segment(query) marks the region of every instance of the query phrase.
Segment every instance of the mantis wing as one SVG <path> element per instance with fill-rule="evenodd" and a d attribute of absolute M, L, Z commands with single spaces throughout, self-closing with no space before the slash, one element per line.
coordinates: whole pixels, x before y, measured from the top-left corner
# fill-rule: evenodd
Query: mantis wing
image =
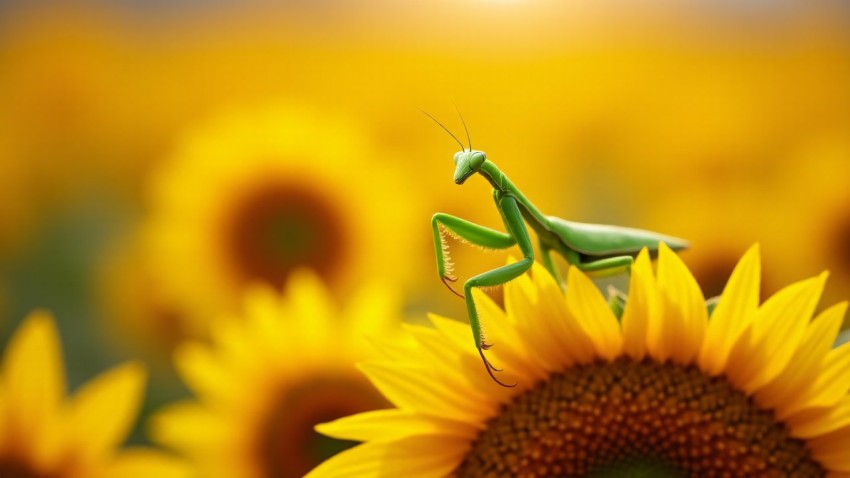
<path fill-rule="evenodd" d="M 688 242 L 682 239 L 645 230 L 607 225 L 592 224 L 569 221 L 559 218 L 549 216 L 550 228 L 569 248 L 591 257 L 604 257 L 622 255 L 636 255 L 643 247 L 647 247 L 652 253 L 657 252 L 659 242 L 665 242 L 672 250 L 680 250 L 688 247 Z"/>

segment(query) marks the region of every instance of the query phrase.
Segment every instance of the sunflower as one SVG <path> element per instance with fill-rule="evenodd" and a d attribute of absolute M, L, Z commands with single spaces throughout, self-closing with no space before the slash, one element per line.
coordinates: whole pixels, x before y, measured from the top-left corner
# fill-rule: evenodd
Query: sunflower
<path fill-rule="evenodd" d="M 11 340 L 5 352 L 0 379 L 0 476 L 18 478 L 125 478 L 154 476 L 168 478 L 188 476 L 186 468 L 177 460 L 151 450 L 142 449 L 116 450 L 131 428 L 140 404 L 145 375 L 141 364 L 130 362 L 116 367 L 83 386 L 69 399 L 64 399 L 65 383 L 59 339 L 52 317 L 45 312 L 33 312 L 21 325 Z"/>
<path fill-rule="evenodd" d="M 151 434 L 154 440 L 180 452 L 192 460 L 203 477 L 277 478 L 300 477 L 325 458 L 352 444 L 326 438 L 312 430 L 316 424 L 361 411 L 385 408 L 388 404 L 352 364 L 368 356 L 371 347 L 363 339 L 365 329 L 384 335 L 393 330 L 397 301 L 389 291 L 377 286 L 365 286 L 353 296 L 347 310 L 336 311 L 327 290 L 315 274 L 301 271 L 293 273 L 283 297 L 267 286 L 257 286 L 246 293 L 244 311 L 240 316 L 226 317 L 213 324 L 211 344 L 192 342 L 177 348 L 176 367 L 198 400 L 176 404 L 156 414 L 151 421 Z"/>
<path fill-rule="evenodd" d="M 142 235 L 134 230 L 118 238 L 104 249 L 97 265 L 97 305 L 105 335 L 111 338 L 109 345 L 114 347 L 116 352 L 127 353 L 128 349 L 145 359 L 152 368 L 170 369 L 171 356 L 175 347 L 188 335 L 187 322 L 164 297 L 146 261 Z"/>
<path fill-rule="evenodd" d="M 493 358 L 519 386 L 507 389 L 494 384 L 483 372 L 464 323 L 433 316 L 434 327 L 409 326 L 412 346 L 383 345 L 384 359 L 363 363 L 360 368 L 396 407 L 355 415 L 316 427 L 331 437 L 367 442 L 332 458 L 315 469 L 308 477 L 567 476 L 631 476 L 850 477 L 850 385 L 844 376 L 850 364 L 850 344 L 832 348 L 847 303 L 832 306 L 811 320 L 827 274 L 786 286 L 759 306 L 760 261 L 757 246 L 750 249 L 737 265 L 709 322 L 701 289 L 679 258 L 662 244 L 655 275 L 646 250 L 637 257 L 630 282 L 631 294 L 619 322 L 592 281 L 575 268 L 569 269 L 566 296 L 542 266 L 506 286 L 504 311 L 477 292 L 483 322 L 488 325 Z"/>
<path fill-rule="evenodd" d="M 413 204 L 400 189 L 390 167 L 373 168 L 375 157 L 354 124 L 297 107 L 270 107 L 265 109 L 233 111 L 188 135 L 171 160 L 155 175 L 151 188 L 153 209 L 148 226 L 151 275 L 176 313 L 195 319 L 187 328 L 196 334 L 203 334 L 206 319 L 225 311 L 237 311 L 242 293 L 256 281 L 280 288 L 293 270 L 302 267 L 314 270 L 337 293 L 344 296 L 365 271 L 402 278 L 408 269 L 396 267 L 391 258 L 405 255 L 405 237 Z"/>

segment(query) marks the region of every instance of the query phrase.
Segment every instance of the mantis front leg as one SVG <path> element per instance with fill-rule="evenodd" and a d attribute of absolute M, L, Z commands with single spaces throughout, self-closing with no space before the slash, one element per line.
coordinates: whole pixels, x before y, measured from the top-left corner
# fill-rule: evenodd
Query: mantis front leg
<path fill-rule="evenodd" d="M 523 257 L 520 261 L 497 268 L 473 277 L 464 284 L 464 290 L 469 318 L 476 346 L 487 370 L 493 380 L 501 385 L 509 387 L 517 385 L 507 385 L 497 379 L 492 371 L 501 371 L 493 367 L 482 353 L 493 345 L 487 344 L 481 328 L 477 311 L 471 291 L 475 287 L 484 287 L 501 285 L 519 276 L 529 270 L 533 264 L 534 256 L 533 248 L 516 200 L 509 196 L 505 196 L 498 200 L 498 206 L 503 217 L 508 234 L 513 238 L 520 248 Z"/>
<path fill-rule="evenodd" d="M 446 232 L 462 240 L 483 248 L 496 249 L 503 249 L 513 246 L 517 242 L 511 234 L 485 227 L 457 217 L 442 213 L 436 213 L 432 219 L 432 225 L 438 273 L 444 284 L 454 293 L 463 298 L 464 296 L 455 291 L 447 281 L 454 282 L 458 279 L 452 275 L 452 267 L 448 255 L 448 246 L 443 236 Z"/>

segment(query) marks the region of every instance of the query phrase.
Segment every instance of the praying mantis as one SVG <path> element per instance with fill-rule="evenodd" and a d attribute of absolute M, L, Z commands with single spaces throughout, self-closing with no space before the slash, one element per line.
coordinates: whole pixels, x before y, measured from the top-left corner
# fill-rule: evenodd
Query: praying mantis
<path fill-rule="evenodd" d="M 509 178 L 481 151 L 473 149 L 466 124 L 461 116 L 469 145 L 468 149 L 456 136 L 432 116 L 425 113 L 460 144 L 462 150 L 454 154 L 455 171 L 454 182 L 460 186 L 477 173 L 490 183 L 494 201 L 507 231 L 503 232 L 443 213 L 437 213 L 431 218 L 439 278 L 451 291 L 465 300 L 476 348 L 490 377 L 502 386 L 511 387 L 517 384 L 506 384 L 498 379 L 494 373 L 500 371 L 489 362 L 483 353 L 491 347 L 485 340 L 471 291 L 475 288 L 499 286 L 523 274 L 531 268 L 535 255 L 526 223 L 536 232 L 543 265 L 564 288 L 564 283 L 553 259 L 553 254 L 558 254 L 570 264 L 594 277 L 608 276 L 628 272 L 635 258 L 642 248 L 647 248 L 653 256 L 657 253 L 661 241 L 675 251 L 686 248 L 688 244 L 685 240 L 645 230 L 607 225 L 574 222 L 543 214 Z M 486 249 L 505 249 L 517 245 L 523 255 L 519 261 L 477 275 L 465 281 L 462 294 L 454 290 L 449 284 L 457 281 L 449 261 L 446 234 Z"/>

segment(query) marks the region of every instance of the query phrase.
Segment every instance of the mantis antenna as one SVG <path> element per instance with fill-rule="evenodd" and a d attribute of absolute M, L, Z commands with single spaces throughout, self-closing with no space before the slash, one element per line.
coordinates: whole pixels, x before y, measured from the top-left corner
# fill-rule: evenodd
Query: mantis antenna
<path fill-rule="evenodd" d="M 435 118 L 434 117 L 423 110 L 420 109 L 420 111 L 431 119 L 436 123 L 443 129 L 454 139 L 456 140 L 461 147 L 463 151 L 466 151 L 465 147 L 459 139 L 447 128 Z"/>
<path fill-rule="evenodd" d="M 469 150 L 472 151 L 471 140 L 469 132 L 467 126 L 463 117 L 456 104 L 455 103 L 455 108 L 461 120 L 465 130 L 469 145 Z"/>

